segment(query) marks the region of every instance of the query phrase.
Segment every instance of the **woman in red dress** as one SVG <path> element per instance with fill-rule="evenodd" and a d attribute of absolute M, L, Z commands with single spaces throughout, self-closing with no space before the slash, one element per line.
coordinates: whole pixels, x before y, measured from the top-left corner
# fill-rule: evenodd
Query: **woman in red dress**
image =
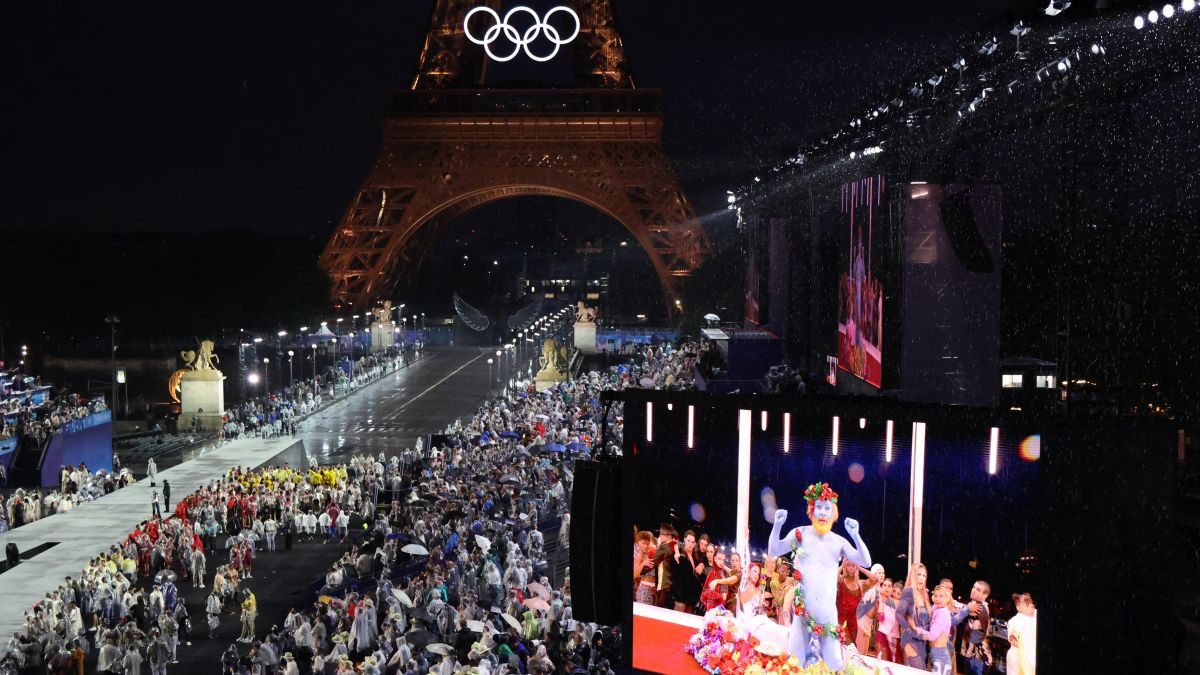
<path fill-rule="evenodd" d="M 839 626 L 843 624 L 846 628 L 844 634 L 843 643 L 849 645 L 856 643 L 857 633 L 857 621 L 856 610 L 863 593 L 863 588 L 859 578 L 859 568 L 854 562 L 848 559 L 843 559 L 839 576 L 836 601 L 837 607 L 837 621 Z"/>

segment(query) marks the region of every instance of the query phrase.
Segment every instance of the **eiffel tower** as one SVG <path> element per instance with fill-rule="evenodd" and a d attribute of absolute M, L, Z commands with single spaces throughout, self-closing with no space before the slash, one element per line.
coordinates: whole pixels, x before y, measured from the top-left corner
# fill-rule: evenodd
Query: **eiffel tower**
<path fill-rule="evenodd" d="M 489 59 L 483 47 L 468 40 L 463 20 L 472 7 L 487 6 L 504 16 L 499 0 L 438 0 L 410 89 L 391 92 L 384 111 L 382 151 L 324 248 L 319 264 L 331 277 L 334 306 L 364 308 L 391 295 L 402 274 L 417 269 L 446 225 L 474 207 L 509 197 L 535 195 L 562 197 L 588 204 L 623 224 L 648 254 L 669 300 L 674 298 L 677 280 L 692 273 L 710 250 L 710 243 L 661 146 L 660 91 L 637 88 L 629 71 L 609 0 L 573 0 L 562 3 L 576 11 L 581 30 L 563 49 L 575 49 L 575 87 L 570 89 L 485 88 Z M 471 20 L 475 35 L 486 30 L 486 14 Z M 495 52 L 504 55 L 512 50 L 511 42 Z"/>

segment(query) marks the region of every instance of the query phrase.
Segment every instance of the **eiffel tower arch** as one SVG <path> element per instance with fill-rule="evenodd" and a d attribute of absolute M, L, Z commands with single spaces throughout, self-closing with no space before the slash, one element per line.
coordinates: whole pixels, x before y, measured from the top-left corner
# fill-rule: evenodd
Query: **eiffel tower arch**
<path fill-rule="evenodd" d="M 580 16 L 580 35 L 564 48 L 575 48 L 577 89 L 489 88 L 482 86 L 489 62 L 482 48 L 466 39 L 462 21 L 470 8 L 485 4 L 499 10 L 499 1 L 439 0 L 410 89 L 391 93 L 382 120 L 382 151 L 321 254 L 320 265 L 331 277 L 333 304 L 361 308 L 390 295 L 402 274 L 417 269 L 445 225 L 474 207 L 505 198 L 530 195 L 563 197 L 587 204 L 622 223 L 648 254 L 667 296 L 673 298 L 677 280 L 692 273 L 709 251 L 710 243 L 661 146 L 660 91 L 636 88 L 626 65 L 621 40 L 614 27 L 608 0 L 564 2 Z"/>

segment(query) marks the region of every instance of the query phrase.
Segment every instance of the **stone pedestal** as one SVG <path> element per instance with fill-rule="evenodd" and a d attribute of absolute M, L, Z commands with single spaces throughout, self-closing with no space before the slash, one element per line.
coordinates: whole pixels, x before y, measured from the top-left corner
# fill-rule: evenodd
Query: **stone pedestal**
<path fill-rule="evenodd" d="M 534 379 L 535 389 L 538 391 L 544 391 L 568 379 L 566 375 L 553 368 L 549 369 L 544 368 L 535 375 Z"/>
<path fill-rule="evenodd" d="M 599 352 L 596 345 L 596 323 L 574 323 L 574 346 L 584 354 L 595 354 Z"/>
<path fill-rule="evenodd" d="M 371 342 L 370 353 L 382 352 L 395 345 L 395 326 L 394 322 L 389 321 L 387 322 L 375 322 L 370 327 Z"/>
<path fill-rule="evenodd" d="M 223 387 L 225 378 L 220 370 L 189 370 L 183 374 L 180 384 L 181 412 L 178 423 L 180 431 L 191 430 L 193 417 L 197 420 L 199 431 L 217 431 L 221 428 L 224 409 Z"/>

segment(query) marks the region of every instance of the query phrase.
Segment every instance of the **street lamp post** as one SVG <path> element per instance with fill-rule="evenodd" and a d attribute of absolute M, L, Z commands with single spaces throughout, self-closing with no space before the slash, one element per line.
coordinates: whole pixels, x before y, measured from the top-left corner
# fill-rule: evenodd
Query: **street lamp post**
<path fill-rule="evenodd" d="M 265 398 L 269 400 L 270 389 L 269 382 L 269 357 L 263 357 L 264 370 L 263 372 L 265 384 L 264 389 Z"/>
<path fill-rule="evenodd" d="M 336 391 L 336 386 L 337 378 L 336 373 L 331 383 L 331 396 L 335 395 Z M 335 349 L 340 346 L 337 338 L 331 338 L 330 343 Z M 340 368 L 336 354 L 339 352 L 335 351 L 335 371 Z"/>
<path fill-rule="evenodd" d="M 487 362 L 489 369 L 489 374 L 488 378 L 489 384 L 489 394 L 491 391 L 493 382 L 492 379 L 492 373 L 493 359 L 488 357 Z"/>
<path fill-rule="evenodd" d="M 288 386 L 290 387 L 294 380 L 293 362 L 294 352 L 293 350 L 288 350 L 287 355 L 288 353 L 289 373 Z"/>
<path fill-rule="evenodd" d="M 117 326 L 121 321 L 119 316 L 112 314 L 105 318 L 105 322 L 110 325 L 111 333 L 111 349 L 110 353 L 111 369 L 111 386 L 112 398 L 110 401 L 114 416 L 116 414 L 118 393 L 117 386 L 117 378 L 115 360 L 117 348 L 116 344 Z"/>
<path fill-rule="evenodd" d="M 282 356 L 283 352 L 282 347 L 282 341 L 287 334 L 287 330 L 281 330 L 277 332 L 277 345 L 276 354 L 278 363 L 277 367 L 278 371 L 278 379 L 281 386 L 283 386 L 282 369 Z"/>
<path fill-rule="evenodd" d="M 313 373 L 313 380 L 314 396 L 316 393 L 318 388 L 317 375 L 317 352 L 318 346 L 315 339 L 311 346 L 312 351 Z"/>
<path fill-rule="evenodd" d="M 352 316 L 352 333 L 351 356 L 352 363 L 355 360 L 357 347 L 357 322 L 361 315 L 357 314 Z"/>

